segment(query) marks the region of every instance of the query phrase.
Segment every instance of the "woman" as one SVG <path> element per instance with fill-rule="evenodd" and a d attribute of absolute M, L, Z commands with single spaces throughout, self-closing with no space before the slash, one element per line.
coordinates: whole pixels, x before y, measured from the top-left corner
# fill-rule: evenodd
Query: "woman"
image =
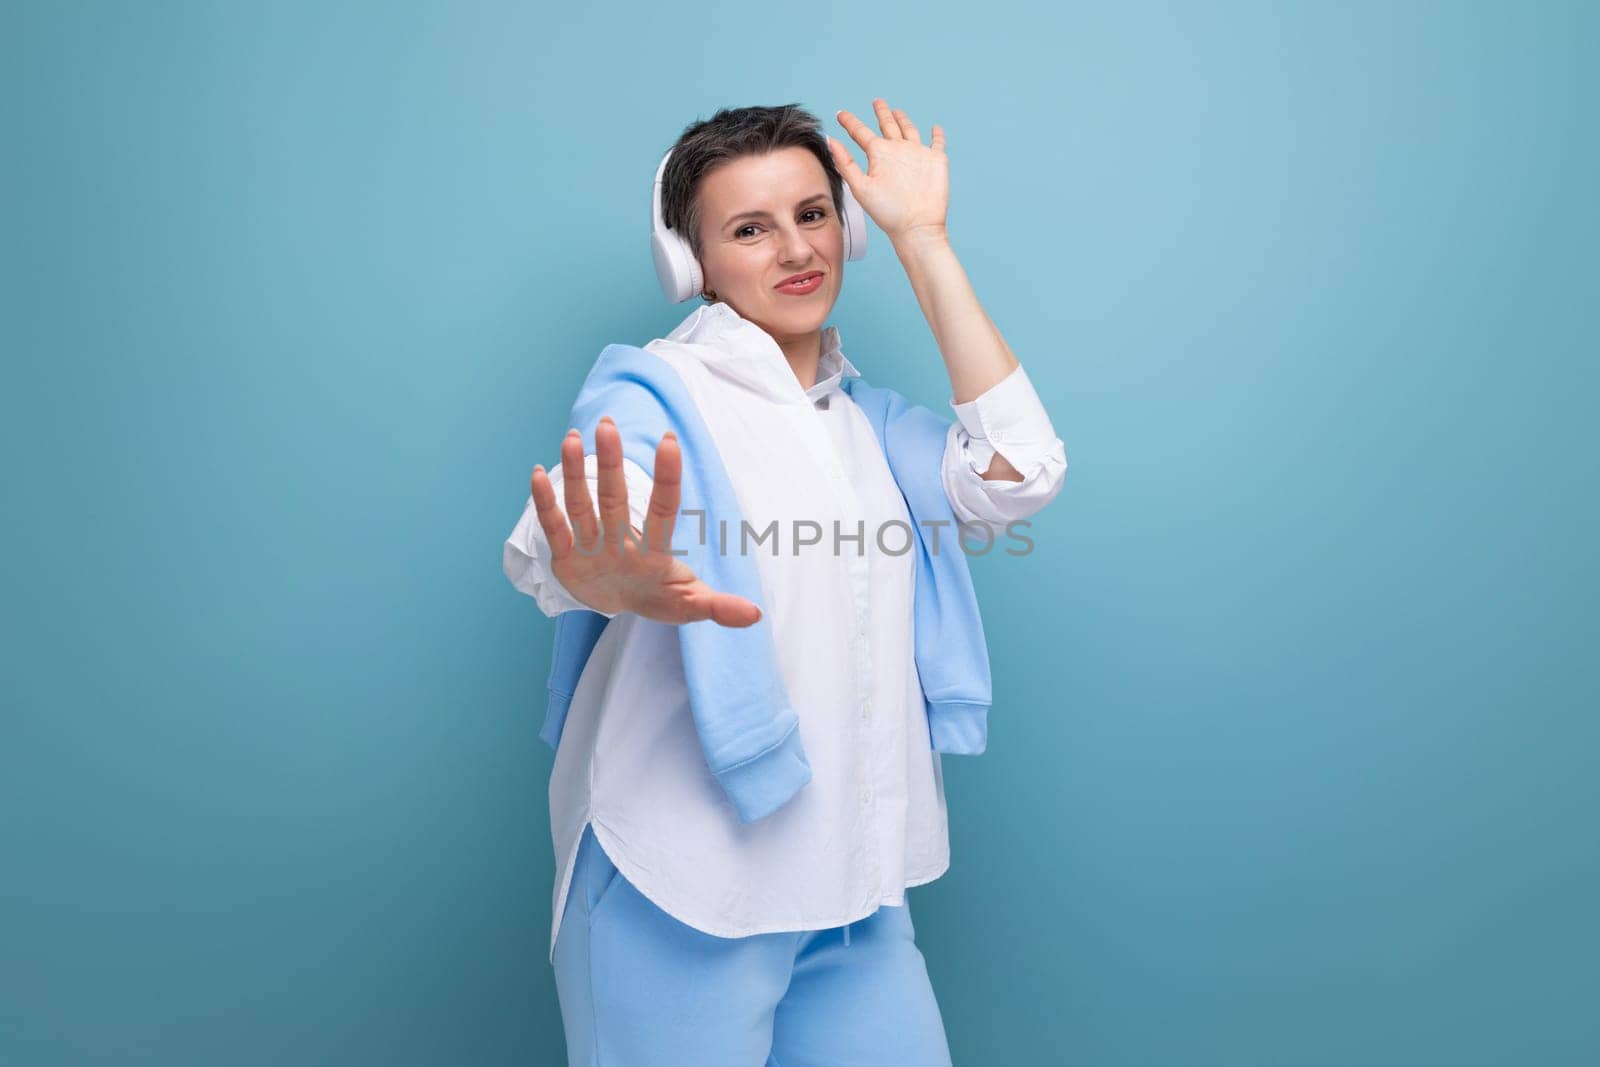
<path fill-rule="evenodd" d="M 947 161 L 939 125 L 926 146 L 908 115 L 874 99 L 879 134 L 844 110 L 837 118 L 868 156 L 866 172 L 797 105 L 725 110 L 684 130 L 665 164 L 661 219 L 692 248 L 708 302 L 646 348 L 681 378 L 747 522 L 803 537 L 753 552 L 762 602 L 709 586 L 671 550 L 686 456 L 675 434 L 660 435 L 651 472 L 624 456 L 618 425 L 599 419 L 590 454 L 576 429 L 563 441 L 557 469 L 533 468 L 529 505 L 505 546 L 505 574 L 549 615 L 586 608 L 610 619 L 590 653 L 562 729 L 549 790 L 557 868 L 551 952 L 572 1064 L 948 1064 L 942 1020 L 914 934 L 904 890 L 940 876 L 950 864 L 942 775 L 914 650 L 914 556 L 882 531 L 911 518 L 882 443 L 846 388 L 858 374 L 826 321 L 842 288 L 846 211 L 865 210 L 890 239 L 936 338 L 954 393 L 940 469 L 941 501 L 959 521 L 997 527 L 1035 513 L 1059 491 L 1066 453 L 1025 374 L 977 300 L 946 237 Z M 696 731 L 677 628 L 697 623 L 719 627 L 769 626 L 778 682 L 797 715 L 805 772 L 773 812 L 750 812 L 730 801 L 727 781 L 711 771 Z"/>

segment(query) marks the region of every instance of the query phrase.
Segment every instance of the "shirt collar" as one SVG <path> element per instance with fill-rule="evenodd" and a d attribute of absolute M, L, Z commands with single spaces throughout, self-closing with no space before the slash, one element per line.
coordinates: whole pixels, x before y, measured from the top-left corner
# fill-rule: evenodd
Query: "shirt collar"
<path fill-rule="evenodd" d="M 821 333 L 821 352 L 815 384 L 803 390 L 780 347 L 762 327 L 738 314 L 729 304 L 718 302 L 698 306 L 667 335 L 666 341 L 695 346 L 696 354 L 720 373 L 736 379 L 769 398 L 784 402 L 815 402 L 839 387 L 842 377 L 860 377 L 860 373 L 843 353 L 837 326 L 828 325 Z"/>
<path fill-rule="evenodd" d="M 860 377 L 859 372 L 845 356 L 840 345 L 838 327 L 829 325 L 822 332 L 822 351 L 814 384 L 804 392 L 814 402 L 839 388 L 842 377 Z"/>

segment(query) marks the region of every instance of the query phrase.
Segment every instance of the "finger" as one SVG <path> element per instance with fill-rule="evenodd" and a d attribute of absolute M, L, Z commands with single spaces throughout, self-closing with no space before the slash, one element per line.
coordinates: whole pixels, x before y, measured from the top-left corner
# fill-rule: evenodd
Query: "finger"
<path fill-rule="evenodd" d="M 564 560 L 573 547 L 573 536 L 563 513 L 557 502 L 553 486 L 547 473 L 541 465 L 535 465 L 531 480 L 532 495 L 535 505 L 537 518 L 550 546 L 553 561 Z"/>
<path fill-rule="evenodd" d="M 903 109 L 895 109 L 893 113 L 904 136 L 909 140 L 921 144 L 920 132 Z"/>
<path fill-rule="evenodd" d="M 873 107 L 885 139 L 896 140 L 903 139 L 903 134 L 893 113 L 883 98 L 874 98 Z"/>
<path fill-rule="evenodd" d="M 649 551 L 656 552 L 669 551 L 681 498 L 681 452 L 674 432 L 668 429 L 659 443 L 655 459 L 653 487 L 645 518 L 644 541 Z"/>
<path fill-rule="evenodd" d="M 615 546 L 620 550 L 627 533 L 631 528 L 620 431 L 609 416 L 602 416 L 595 432 L 598 473 L 598 492 L 600 527 L 607 546 Z"/>
<path fill-rule="evenodd" d="M 866 176 L 857 165 L 848 149 L 840 142 L 830 136 L 824 135 L 832 153 L 836 167 L 854 191 Z"/>
<path fill-rule="evenodd" d="M 934 150 L 942 153 L 945 149 L 945 138 L 943 129 L 940 125 L 936 124 L 932 128 L 932 135 L 930 147 Z"/>
<path fill-rule="evenodd" d="M 582 434 L 574 427 L 562 442 L 562 463 L 564 478 L 564 494 L 566 511 L 571 523 L 577 545 L 587 553 L 593 549 L 599 535 L 599 527 L 590 497 L 585 467 Z"/>
<path fill-rule="evenodd" d="M 865 150 L 868 146 L 877 136 L 865 123 L 848 111 L 842 109 L 836 113 L 836 118 L 857 143 Z"/>

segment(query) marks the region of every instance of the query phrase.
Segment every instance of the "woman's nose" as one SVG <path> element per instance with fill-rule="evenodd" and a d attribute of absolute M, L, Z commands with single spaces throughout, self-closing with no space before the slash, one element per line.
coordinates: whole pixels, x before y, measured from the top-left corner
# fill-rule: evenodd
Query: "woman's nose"
<path fill-rule="evenodd" d="M 781 252 L 784 263 L 804 263 L 813 256 L 810 241 L 798 230 L 784 233 L 781 243 Z"/>

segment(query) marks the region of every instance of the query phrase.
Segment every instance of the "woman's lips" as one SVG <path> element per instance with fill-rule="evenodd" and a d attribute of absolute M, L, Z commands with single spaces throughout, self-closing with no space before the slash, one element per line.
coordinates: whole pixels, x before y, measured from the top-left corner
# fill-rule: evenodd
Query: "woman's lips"
<path fill-rule="evenodd" d="M 799 281 L 783 284 L 776 287 L 778 292 L 790 295 L 807 295 L 817 290 L 820 286 L 824 276 L 820 274 L 813 274 Z"/>

